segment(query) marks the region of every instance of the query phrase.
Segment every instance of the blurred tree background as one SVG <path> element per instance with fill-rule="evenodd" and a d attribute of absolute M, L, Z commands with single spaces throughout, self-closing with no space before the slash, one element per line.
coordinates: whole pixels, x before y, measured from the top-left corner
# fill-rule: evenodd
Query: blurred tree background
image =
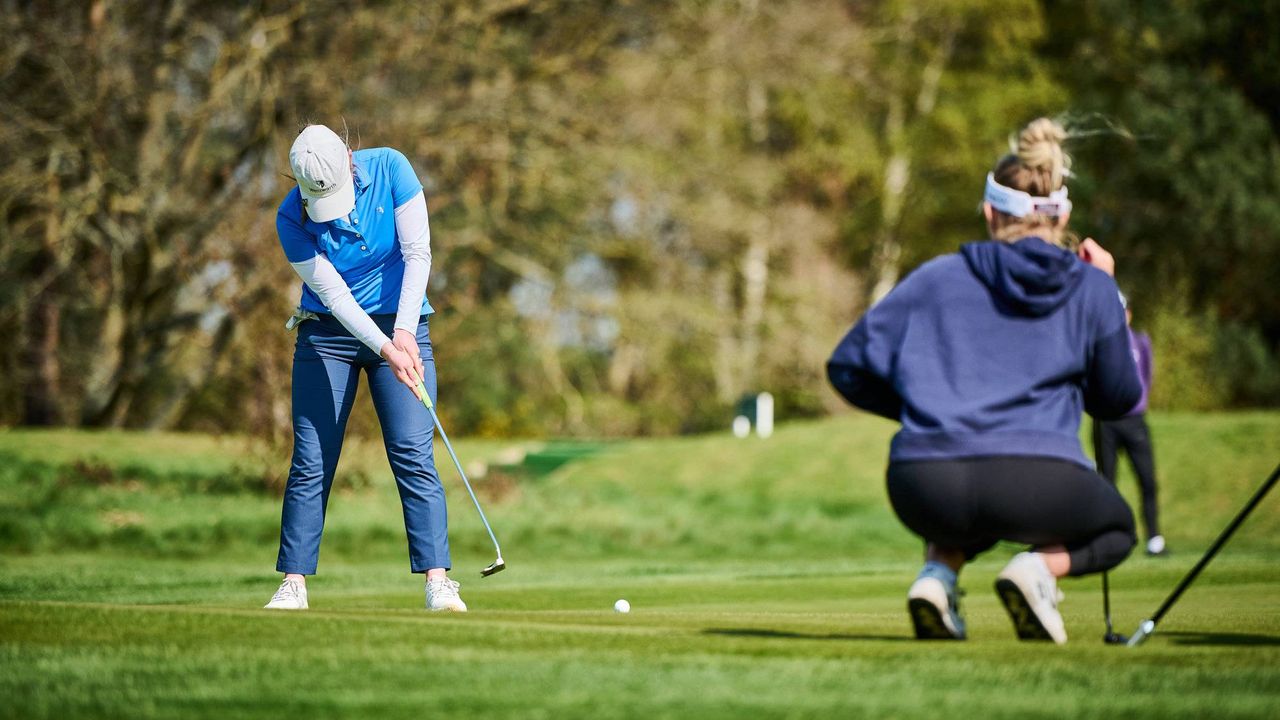
<path fill-rule="evenodd" d="M 977 208 L 983 175 L 1005 149 L 1009 133 L 1040 113 L 1066 118 L 1077 128 L 1073 225 L 1113 249 L 1139 325 L 1151 331 L 1158 349 L 1157 408 L 1221 408 L 1280 404 L 1280 3 L 1239 1 L 883 0 L 500 0 L 345 2 L 0 1 L 0 183 L 0 416 L 0 424 L 167 427 L 286 438 L 292 336 L 282 329 L 299 289 L 274 236 L 274 208 L 290 186 L 286 150 L 308 121 L 346 130 L 354 147 L 394 146 L 407 154 L 424 182 L 432 219 L 434 262 L 430 287 L 443 412 L 460 434 L 600 436 L 689 432 L 721 427 L 743 392 L 769 389 L 783 418 L 823 414 L 840 406 L 823 381 L 825 355 L 855 316 L 921 261 L 984 234 Z M 352 421 L 365 433 L 375 422 L 366 407 Z"/>

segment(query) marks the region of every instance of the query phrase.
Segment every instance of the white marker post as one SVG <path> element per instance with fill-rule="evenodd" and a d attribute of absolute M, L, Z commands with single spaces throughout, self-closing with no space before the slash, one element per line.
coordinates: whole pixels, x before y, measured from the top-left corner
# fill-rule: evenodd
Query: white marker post
<path fill-rule="evenodd" d="M 759 438 L 767 438 L 771 436 L 774 428 L 774 405 L 773 396 L 768 392 L 761 392 L 756 399 L 756 432 Z"/>

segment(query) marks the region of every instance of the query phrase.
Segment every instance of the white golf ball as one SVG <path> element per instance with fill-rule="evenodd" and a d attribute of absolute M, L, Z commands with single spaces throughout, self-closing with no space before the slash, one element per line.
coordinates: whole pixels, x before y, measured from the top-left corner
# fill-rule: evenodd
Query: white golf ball
<path fill-rule="evenodd" d="M 631 608 L 630 603 L 624 599 L 619 599 L 614 604 L 614 611 L 620 613 L 629 613 Z"/>

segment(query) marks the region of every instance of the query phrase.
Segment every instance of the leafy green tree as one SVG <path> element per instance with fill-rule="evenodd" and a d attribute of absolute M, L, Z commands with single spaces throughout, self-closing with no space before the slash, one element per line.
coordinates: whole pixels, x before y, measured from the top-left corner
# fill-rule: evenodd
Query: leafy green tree
<path fill-rule="evenodd" d="M 1045 3 L 1055 30 L 1045 46 L 1046 59 L 1072 71 L 1060 74 L 1071 90 L 1074 106 L 1085 129 L 1099 132 L 1082 140 L 1076 148 L 1081 203 L 1073 221 L 1084 232 L 1095 234 L 1117 254 L 1120 284 L 1134 295 L 1137 323 L 1152 319 L 1161 305 L 1184 309 L 1194 317 L 1205 311 L 1215 320 L 1202 328 L 1249 327 L 1258 329 L 1273 355 L 1280 339 L 1280 295 L 1273 290 L 1280 259 L 1280 151 L 1273 98 L 1277 90 L 1274 50 L 1280 13 L 1276 3 L 1127 3 L 1098 0 L 1084 3 Z M 1238 368 L 1214 365 L 1218 359 L 1254 357 L 1257 350 L 1202 353 L 1203 373 L 1231 376 Z M 1238 345 L 1244 336 L 1227 330 L 1221 338 L 1205 338 L 1208 344 Z M 1264 397 L 1231 392 L 1233 404 L 1264 402 Z"/>
<path fill-rule="evenodd" d="M 433 325 L 444 415 L 458 431 L 496 435 L 669 433 L 721 428 L 741 394 L 770 389 L 784 419 L 839 407 L 823 376 L 823 359 L 855 315 L 922 261 L 984 234 L 978 207 L 983 177 L 1023 121 L 1066 109 L 1079 127 L 1105 131 L 1079 138 L 1075 225 L 1115 249 L 1139 316 L 1179 336 L 1203 334 L 1174 364 L 1184 378 L 1235 377 L 1167 401 L 1198 406 L 1264 402 L 1279 391 L 1273 355 L 1280 336 L 1280 295 L 1271 290 L 1278 257 L 1277 4 L 1026 0 L 659 0 L 549 0 L 344 3 L 113 3 L 97 1 L 0 4 L 0 77 L 4 196 L 0 198 L 0 331 L 15 339 L 0 353 L 0 421 L 223 429 L 287 438 L 290 337 L 280 329 L 299 288 L 274 238 L 273 209 L 289 188 L 287 148 L 302 125 L 318 121 L 346 131 L 355 147 L 393 145 L 410 156 L 426 187 L 433 232 Z M 372 432 L 372 414 L 357 409 L 353 431 Z"/>

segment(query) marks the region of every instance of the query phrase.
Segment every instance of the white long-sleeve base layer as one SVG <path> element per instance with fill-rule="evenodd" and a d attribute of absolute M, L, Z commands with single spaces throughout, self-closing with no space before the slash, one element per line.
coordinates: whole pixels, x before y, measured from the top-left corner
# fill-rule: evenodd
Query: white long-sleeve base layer
<path fill-rule="evenodd" d="M 395 227 L 405 265 L 405 269 L 394 327 L 416 334 L 431 266 L 431 256 L 429 221 L 424 193 L 420 192 L 411 199 L 395 209 Z M 324 255 L 318 254 L 305 261 L 290 263 L 298 275 L 319 298 L 322 303 L 349 332 L 376 353 L 381 354 L 383 346 L 390 341 L 368 314 L 355 300 L 348 286 L 332 263 Z"/>

